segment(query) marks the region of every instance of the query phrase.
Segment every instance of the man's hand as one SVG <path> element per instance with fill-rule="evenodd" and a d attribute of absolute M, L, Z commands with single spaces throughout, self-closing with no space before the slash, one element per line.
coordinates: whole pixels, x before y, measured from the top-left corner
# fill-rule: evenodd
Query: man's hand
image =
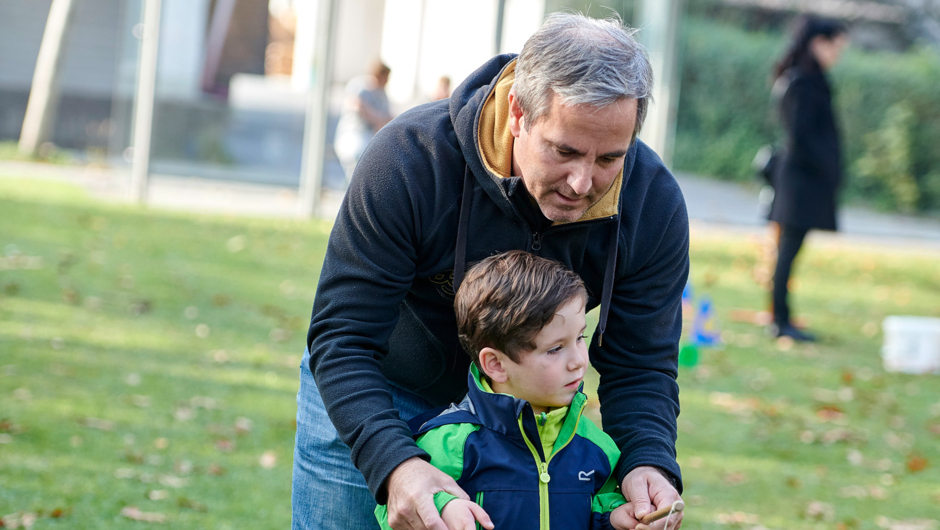
<path fill-rule="evenodd" d="M 469 501 L 469 497 L 456 483 L 451 477 L 418 457 L 412 457 L 395 468 L 387 480 L 388 500 L 387 504 L 389 525 L 396 530 L 446 530 L 447 527 L 439 515 L 433 499 L 435 493 L 445 491 L 461 499 Z"/>
<path fill-rule="evenodd" d="M 680 500 L 680 496 L 669 480 L 657 468 L 648 466 L 641 466 L 630 471 L 623 480 L 621 488 L 624 496 L 628 501 L 628 505 L 632 505 L 633 510 L 632 516 L 635 521 L 639 521 L 644 516 L 658 509 L 670 506 L 675 500 Z M 677 530 L 681 525 L 683 513 L 679 512 L 667 518 L 663 518 L 649 525 L 638 524 L 629 528 L 637 530 L 660 530 L 666 528 L 667 520 L 669 530 Z"/>
<path fill-rule="evenodd" d="M 475 530 L 477 520 L 485 528 L 489 530 L 493 530 L 494 526 L 491 520 L 484 510 L 480 506 L 473 502 L 460 499 L 455 499 L 446 504 L 441 512 L 441 516 L 449 530 Z"/>

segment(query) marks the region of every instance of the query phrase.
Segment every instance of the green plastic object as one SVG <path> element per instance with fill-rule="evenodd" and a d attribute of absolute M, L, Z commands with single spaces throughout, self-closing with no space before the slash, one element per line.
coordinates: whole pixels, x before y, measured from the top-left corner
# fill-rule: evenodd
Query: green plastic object
<path fill-rule="evenodd" d="M 678 362 L 680 366 L 689 367 L 695 367 L 698 363 L 698 356 L 699 358 L 698 347 L 693 343 L 689 343 L 684 345 L 680 348 Z"/>

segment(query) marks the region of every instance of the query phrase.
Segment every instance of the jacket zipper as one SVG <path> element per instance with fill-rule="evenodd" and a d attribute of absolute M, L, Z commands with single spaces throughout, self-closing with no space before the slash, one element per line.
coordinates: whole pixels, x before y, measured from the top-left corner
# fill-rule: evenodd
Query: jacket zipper
<path fill-rule="evenodd" d="M 578 413 L 574 429 L 571 435 L 558 450 L 549 455 L 546 460 L 542 459 L 525 432 L 521 415 L 519 421 L 519 426 L 526 444 L 533 456 L 536 464 L 539 470 L 539 496 L 540 518 L 540 530 L 550 530 L 549 509 L 549 499 L 548 484 L 551 480 L 551 476 L 548 472 L 549 463 L 555 454 L 559 453 L 563 449 L 570 443 L 577 431 L 583 409 L 583 403 Z"/>
<path fill-rule="evenodd" d="M 536 254 L 541 248 L 541 234 L 538 232 L 533 232 L 532 237 L 532 243 L 531 248 Z"/>

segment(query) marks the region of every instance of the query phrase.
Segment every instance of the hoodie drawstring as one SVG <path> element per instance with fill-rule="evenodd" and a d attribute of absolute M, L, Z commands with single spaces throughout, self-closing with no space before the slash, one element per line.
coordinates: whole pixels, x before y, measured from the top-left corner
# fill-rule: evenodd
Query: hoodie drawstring
<path fill-rule="evenodd" d="M 610 240 L 608 246 L 608 255 L 605 272 L 598 329 L 598 346 L 603 347 L 603 335 L 606 329 L 615 275 L 619 237 L 620 225 L 619 215 L 611 232 Z"/>
<path fill-rule="evenodd" d="M 464 184 L 460 208 L 457 232 L 455 255 L 453 286 L 455 295 L 465 274 L 466 266 L 466 250 L 468 226 L 468 221 L 472 203 L 473 175 L 468 166 L 465 166 Z"/>

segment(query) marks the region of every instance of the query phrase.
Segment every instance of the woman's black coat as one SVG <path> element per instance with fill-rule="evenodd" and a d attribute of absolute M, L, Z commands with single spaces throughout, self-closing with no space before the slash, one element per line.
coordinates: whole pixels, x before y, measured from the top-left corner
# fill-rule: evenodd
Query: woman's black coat
<path fill-rule="evenodd" d="M 812 68 L 797 68 L 787 72 L 793 77 L 781 103 L 781 115 L 787 135 L 785 155 L 774 177 L 775 196 L 768 218 L 783 225 L 830 230 L 836 230 L 836 198 L 842 175 L 841 152 L 839 132 L 834 118 L 830 88 L 824 73 L 814 64 Z"/>

